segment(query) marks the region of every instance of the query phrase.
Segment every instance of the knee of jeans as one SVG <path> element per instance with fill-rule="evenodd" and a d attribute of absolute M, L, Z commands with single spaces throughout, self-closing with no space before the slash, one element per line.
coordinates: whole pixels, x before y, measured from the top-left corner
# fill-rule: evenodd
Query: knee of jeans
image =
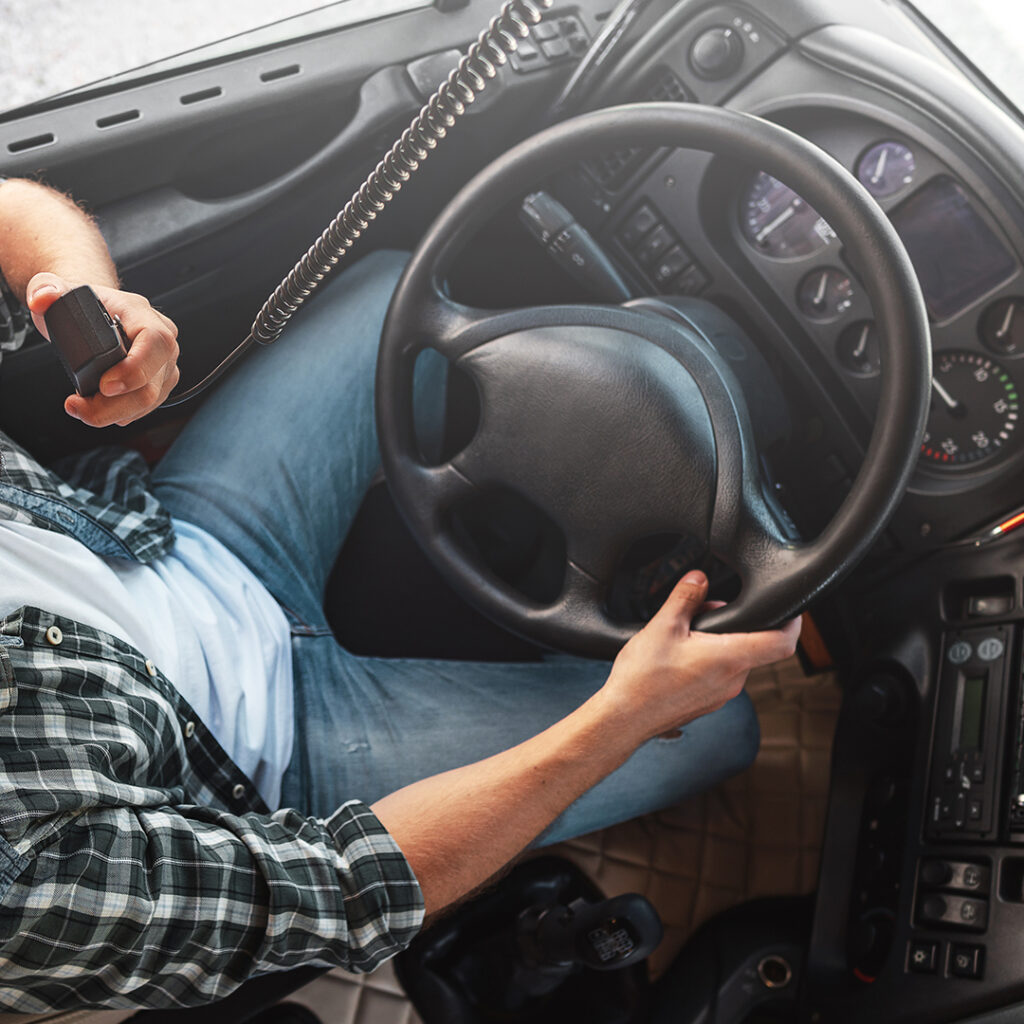
<path fill-rule="evenodd" d="M 716 713 L 725 719 L 722 730 L 718 735 L 724 741 L 720 745 L 720 770 L 723 778 L 730 777 L 748 769 L 754 761 L 758 753 L 760 744 L 760 731 L 759 722 L 752 701 L 746 693 L 742 692 Z"/>

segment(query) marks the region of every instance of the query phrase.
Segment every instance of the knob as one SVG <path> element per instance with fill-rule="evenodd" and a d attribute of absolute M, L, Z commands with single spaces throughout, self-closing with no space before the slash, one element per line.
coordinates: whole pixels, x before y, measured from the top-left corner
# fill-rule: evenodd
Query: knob
<path fill-rule="evenodd" d="M 738 70 L 744 58 L 744 44 L 739 34 L 732 27 L 716 26 L 706 30 L 697 37 L 691 47 L 689 57 L 692 68 L 701 77 L 708 80 L 720 80 L 728 77 Z"/>

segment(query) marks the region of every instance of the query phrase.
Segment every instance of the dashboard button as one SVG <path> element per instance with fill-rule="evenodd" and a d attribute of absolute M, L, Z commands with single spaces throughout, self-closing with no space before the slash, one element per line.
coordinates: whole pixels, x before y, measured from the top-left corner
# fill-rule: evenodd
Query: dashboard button
<path fill-rule="evenodd" d="M 1004 645 L 1002 641 L 995 637 L 989 637 L 982 640 L 978 645 L 977 652 L 979 657 L 984 661 L 993 661 L 1000 657 L 1003 653 L 1004 649 Z"/>
<path fill-rule="evenodd" d="M 917 941 L 913 940 L 909 944 L 908 950 L 907 967 L 909 972 L 932 974 L 936 972 L 938 956 L 938 944 L 932 941 L 921 940 Z"/>
<path fill-rule="evenodd" d="M 708 277 L 695 262 L 683 272 L 671 288 L 674 293 L 685 296 L 692 296 L 697 295 L 703 291 L 709 283 Z"/>
<path fill-rule="evenodd" d="M 951 947 L 949 969 L 953 976 L 978 980 L 983 979 L 985 950 L 983 946 L 964 944 L 956 944 Z"/>
<path fill-rule="evenodd" d="M 964 664 L 971 658 L 973 651 L 971 644 L 965 641 L 958 641 L 950 646 L 947 653 L 947 657 L 950 662 L 957 665 Z"/>
<path fill-rule="evenodd" d="M 640 263 L 646 266 L 650 266 L 674 244 L 675 240 L 669 230 L 663 225 L 658 224 L 637 247 L 635 251 L 636 257 Z"/>
<path fill-rule="evenodd" d="M 660 286 L 666 284 L 684 270 L 692 261 L 690 254 L 680 246 L 675 246 L 663 256 L 653 271 L 653 277 L 656 284 Z"/>
<path fill-rule="evenodd" d="M 619 238 L 627 248 L 631 249 L 650 231 L 659 223 L 659 215 L 651 206 L 644 204 L 637 209 L 623 224 L 618 233 Z"/>
<path fill-rule="evenodd" d="M 571 56 L 570 46 L 567 40 L 560 38 L 555 38 L 541 42 L 541 49 L 546 57 L 550 60 L 556 60 Z"/>

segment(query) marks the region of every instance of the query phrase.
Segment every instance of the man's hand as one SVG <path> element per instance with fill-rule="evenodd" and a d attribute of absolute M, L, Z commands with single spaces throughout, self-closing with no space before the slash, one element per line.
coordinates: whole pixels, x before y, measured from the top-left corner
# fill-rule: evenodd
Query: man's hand
<path fill-rule="evenodd" d="M 801 619 L 792 620 L 780 629 L 755 633 L 712 634 L 691 630 L 691 621 L 703 609 L 709 582 L 702 572 L 690 572 L 676 586 L 660 610 L 621 650 L 600 696 L 618 708 L 623 724 L 639 730 L 639 742 L 673 730 L 700 716 L 715 711 L 740 693 L 750 670 L 792 656 L 800 633 Z"/>
<path fill-rule="evenodd" d="M 130 343 L 129 355 L 101 377 L 99 393 L 87 399 L 75 393 L 66 398 L 65 409 L 68 414 L 93 427 L 102 427 L 114 424 L 125 426 L 156 408 L 167 398 L 179 380 L 177 328 L 171 320 L 152 307 L 144 297 L 100 285 L 92 285 L 94 290 L 111 315 L 120 317 Z M 55 300 L 78 285 L 50 273 L 40 273 L 32 277 L 26 288 L 27 303 L 37 329 L 48 337 L 43 316 Z"/>

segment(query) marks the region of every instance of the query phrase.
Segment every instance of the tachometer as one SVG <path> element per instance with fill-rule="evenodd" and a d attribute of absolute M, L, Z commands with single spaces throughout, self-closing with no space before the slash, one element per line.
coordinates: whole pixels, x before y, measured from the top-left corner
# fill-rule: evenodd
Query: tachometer
<path fill-rule="evenodd" d="M 1005 449 L 1014 438 L 1019 415 L 1018 390 L 1010 375 L 998 364 L 982 354 L 963 351 L 949 351 L 935 356 L 932 405 L 921 450 L 924 462 L 938 466 L 963 466 L 991 458 Z"/>
<path fill-rule="evenodd" d="M 759 172 L 748 192 L 741 208 L 741 230 L 749 242 L 763 255 L 778 259 L 805 257 L 818 251 L 836 237 L 834 232 L 823 218 L 790 188 L 765 172 Z"/>

